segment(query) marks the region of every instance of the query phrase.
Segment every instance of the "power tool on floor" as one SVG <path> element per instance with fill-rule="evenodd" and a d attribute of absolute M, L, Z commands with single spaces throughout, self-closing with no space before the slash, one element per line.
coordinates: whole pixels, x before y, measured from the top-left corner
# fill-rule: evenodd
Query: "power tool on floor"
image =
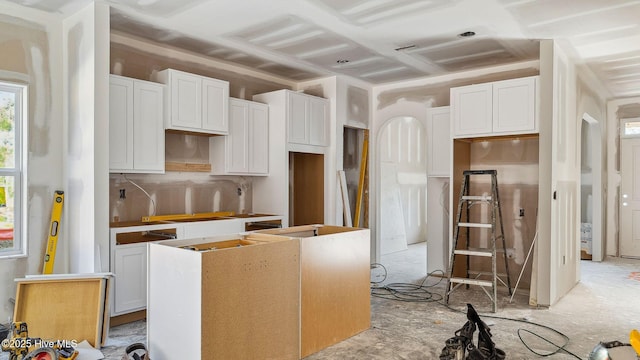
<path fill-rule="evenodd" d="M 590 352 L 588 360 L 640 360 L 640 332 L 634 329 L 630 333 L 630 339 L 629 343 L 623 343 L 619 341 L 601 342 Z"/>
<path fill-rule="evenodd" d="M 446 340 L 445 345 L 440 355 L 440 360 L 505 360 L 506 354 L 502 350 L 495 347 L 489 327 L 481 319 L 471 304 L 467 304 L 467 321 L 462 328 L 455 332 L 455 336 Z M 476 329 L 479 329 L 477 347 L 473 342 L 473 335 Z"/>
<path fill-rule="evenodd" d="M 72 347 L 67 345 L 65 341 L 50 341 L 39 338 L 32 338 L 28 336 L 28 328 L 26 322 L 16 322 L 11 324 L 10 335 L 3 339 L 1 345 L 2 352 L 9 352 L 9 360 L 75 360 L 79 353 Z"/>

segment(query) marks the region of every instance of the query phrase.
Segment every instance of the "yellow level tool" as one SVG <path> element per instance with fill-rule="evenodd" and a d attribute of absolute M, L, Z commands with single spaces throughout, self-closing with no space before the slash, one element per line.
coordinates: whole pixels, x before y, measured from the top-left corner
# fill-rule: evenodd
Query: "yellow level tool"
<path fill-rule="evenodd" d="M 188 214 L 173 214 L 165 215 L 143 216 L 140 221 L 146 223 L 150 222 L 163 221 L 171 221 L 192 220 L 205 219 L 221 217 L 225 217 L 234 216 L 236 212 L 230 211 L 220 211 L 216 212 L 211 212 Z"/>
<path fill-rule="evenodd" d="M 56 251 L 60 225 L 60 221 L 64 199 L 64 192 L 56 189 L 54 196 L 51 217 L 50 227 L 44 261 L 43 270 L 43 274 L 52 274 L 54 266 Z"/>
<path fill-rule="evenodd" d="M 368 148 L 369 136 L 368 131 L 365 130 L 364 134 L 364 138 L 362 151 L 361 158 L 359 178 L 359 182 L 357 191 L 356 206 L 354 217 L 353 226 L 356 227 L 360 227 L 361 210 L 362 208 L 365 183 L 365 177 L 367 165 L 368 153 Z"/>

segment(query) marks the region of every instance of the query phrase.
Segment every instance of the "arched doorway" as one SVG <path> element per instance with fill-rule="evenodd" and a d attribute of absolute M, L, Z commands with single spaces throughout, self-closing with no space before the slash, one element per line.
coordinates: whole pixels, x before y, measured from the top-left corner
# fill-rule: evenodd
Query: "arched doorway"
<path fill-rule="evenodd" d="M 426 241 L 427 232 L 426 223 L 427 164 L 426 153 L 426 134 L 423 124 L 414 117 L 402 116 L 390 119 L 383 125 L 378 133 L 377 141 L 378 177 L 379 190 L 378 197 L 378 215 L 379 223 L 380 254 L 383 255 L 407 249 L 408 245 Z"/>

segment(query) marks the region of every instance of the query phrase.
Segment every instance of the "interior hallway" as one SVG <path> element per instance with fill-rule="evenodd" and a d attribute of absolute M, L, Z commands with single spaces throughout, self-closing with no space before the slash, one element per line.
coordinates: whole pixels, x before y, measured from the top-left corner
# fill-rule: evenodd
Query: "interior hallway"
<path fill-rule="evenodd" d="M 584 360 L 599 341 L 619 340 L 627 343 L 630 329 L 640 329 L 640 310 L 637 305 L 640 297 L 640 261 L 610 257 L 601 263 L 581 261 L 582 280 L 573 290 L 550 309 L 535 309 L 528 306 L 528 294 L 523 290 L 519 290 L 511 304 L 505 290 L 500 298 L 499 310 L 496 316 L 517 319 L 513 321 L 490 318 L 484 314 L 491 308 L 485 294 L 473 288 L 469 290 L 460 289 L 452 294 L 451 301 L 453 307 L 463 309 L 466 302 L 471 302 L 481 315 L 484 321 L 492 327 L 493 338 L 497 347 L 505 351 L 508 359 L 533 359 L 541 357 L 526 349 L 518 337 L 518 329 L 527 329 L 547 338 L 557 344 L 562 344 L 564 340 L 550 330 L 520 322 L 525 320 L 551 327 L 567 335 L 570 339 L 565 348 Z M 445 341 L 467 321 L 465 314 L 451 311 L 438 302 L 401 302 L 372 297 L 372 327 L 364 332 L 306 358 L 310 360 L 331 359 L 437 359 Z M 422 282 L 426 273 L 426 246 L 424 242 L 409 246 L 408 250 L 382 256 L 381 261 L 389 271 L 384 284 L 396 282 Z M 106 346 L 102 350 L 108 360 L 120 360 L 125 347 L 132 343 L 146 340 L 144 320 L 111 328 Z M 554 351 L 553 346 L 536 339 L 533 335 L 520 331 L 522 336 L 532 348 L 542 354 Z M 431 288 L 435 299 L 444 292 L 444 282 Z M 550 359 L 576 359 L 572 355 L 560 353 Z M 429 279 L 426 284 L 437 282 Z"/>

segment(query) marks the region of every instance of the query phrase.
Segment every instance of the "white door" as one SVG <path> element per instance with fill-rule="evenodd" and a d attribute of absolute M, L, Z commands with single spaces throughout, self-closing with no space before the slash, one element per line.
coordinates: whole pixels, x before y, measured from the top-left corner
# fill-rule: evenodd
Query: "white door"
<path fill-rule="evenodd" d="M 163 87 L 159 84 L 152 83 L 144 81 L 134 81 L 134 121 L 133 134 L 134 142 L 133 146 L 134 170 L 154 172 L 164 172 L 165 162 L 165 141 L 164 125 L 161 120 L 163 112 Z"/>
<path fill-rule="evenodd" d="M 308 110 L 307 110 L 309 102 L 306 96 L 295 93 L 289 93 L 288 125 L 289 129 L 288 140 L 290 143 L 307 144 L 309 143 L 308 121 Z"/>
<path fill-rule="evenodd" d="M 268 174 L 269 170 L 269 129 L 268 106 L 261 104 L 251 104 L 249 108 L 249 133 L 248 140 L 249 150 L 248 154 L 249 158 L 249 172 L 257 174 Z"/>
<path fill-rule="evenodd" d="M 134 144 L 133 139 L 133 80 L 125 78 L 119 76 L 111 75 L 110 79 L 109 108 L 109 168 L 114 171 L 131 170 L 133 167 L 133 148 Z"/>
<path fill-rule="evenodd" d="M 327 125 L 327 102 L 323 99 L 309 99 L 309 112 L 308 116 L 309 136 L 309 145 L 326 146 L 328 142 Z"/>
<path fill-rule="evenodd" d="M 215 131 L 223 134 L 227 134 L 229 130 L 228 119 L 229 87 L 229 83 L 221 80 L 206 78 L 202 78 L 202 128 L 205 130 Z"/>
<path fill-rule="evenodd" d="M 621 138 L 621 161 L 620 214 L 619 235 L 620 255 L 628 257 L 640 257 L 640 138 Z"/>
<path fill-rule="evenodd" d="M 229 130 L 229 134 L 226 139 L 227 143 L 226 153 L 227 159 L 227 172 L 244 173 L 248 172 L 248 162 L 247 143 L 248 139 L 247 132 L 249 112 L 249 105 L 245 102 L 233 99 L 230 101 L 229 118 L 230 116 Z"/>
<path fill-rule="evenodd" d="M 147 255 L 146 250 L 147 243 L 141 244 L 116 246 L 114 257 L 115 262 L 114 267 L 114 272 L 116 276 L 115 287 L 115 296 L 114 313 L 120 314 L 142 309 L 146 306 L 146 268 Z"/>

